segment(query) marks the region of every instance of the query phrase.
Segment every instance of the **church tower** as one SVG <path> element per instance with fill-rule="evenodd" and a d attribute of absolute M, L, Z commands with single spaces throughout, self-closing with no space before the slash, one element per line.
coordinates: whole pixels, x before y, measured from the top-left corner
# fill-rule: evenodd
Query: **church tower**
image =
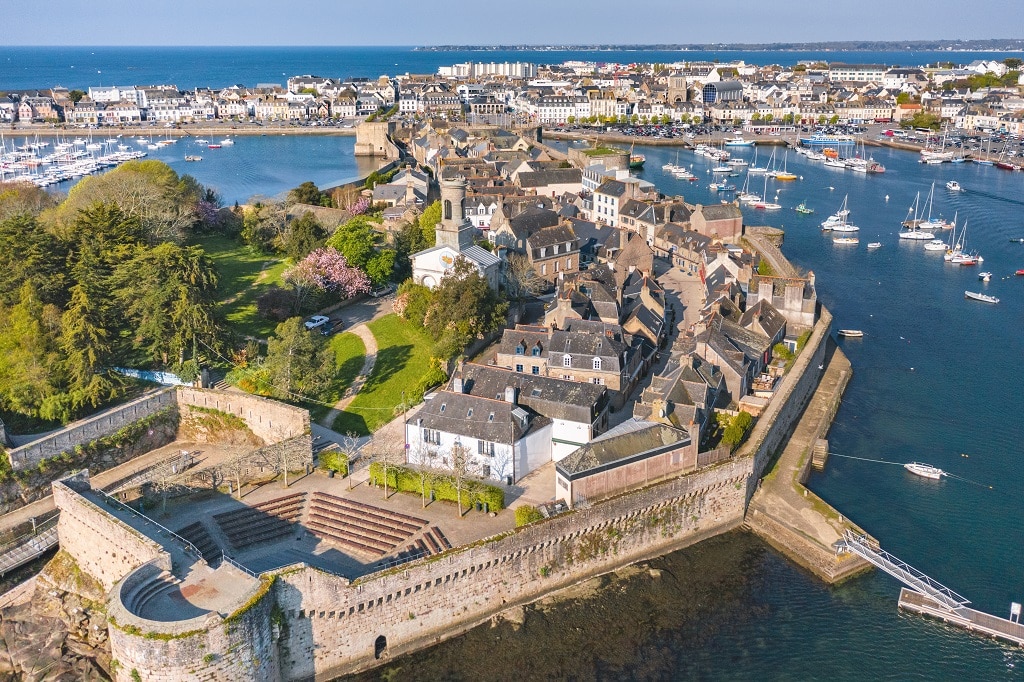
<path fill-rule="evenodd" d="M 442 214 L 441 222 L 436 226 L 436 246 L 447 246 L 460 251 L 472 246 L 476 230 L 470 221 L 464 217 L 464 206 L 467 184 L 465 178 L 460 176 L 448 179 L 442 179 L 440 183 Z"/>

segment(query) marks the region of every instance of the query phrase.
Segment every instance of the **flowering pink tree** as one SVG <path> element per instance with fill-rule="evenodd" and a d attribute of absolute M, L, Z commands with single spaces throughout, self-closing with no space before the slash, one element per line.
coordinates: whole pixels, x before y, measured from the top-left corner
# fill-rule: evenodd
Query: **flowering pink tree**
<path fill-rule="evenodd" d="M 358 200 L 348 207 L 348 211 L 354 216 L 363 214 L 369 209 L 371 202 L 369 198 L 363 197 Z"/>
<path fill-rule="evenodd" d="M 370 290 L 370 280 L 363 271 L 355 267 L 349 266 L 344 256 L 332 247 L 323 247 L 315 250 L 283 273 L 283 280 L 293 286 L 296 292 L 296 307 L 300 308 L 303 301 L 313 291 L 337 293 L 340 299 L 345 299 Z"/>

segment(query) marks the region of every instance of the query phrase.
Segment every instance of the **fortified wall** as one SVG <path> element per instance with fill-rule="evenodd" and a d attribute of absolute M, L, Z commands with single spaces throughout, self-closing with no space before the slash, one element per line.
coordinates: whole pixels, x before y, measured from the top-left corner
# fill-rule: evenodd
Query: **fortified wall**
<path fill-rule="evenodd" d="M 464 547 L 352 581 L 301 563 L 260 576 L 258 582 L 224 562 L 215 571 L 243 588 L 229 606 L 177 622 L 142 618 L 138 607 L 162 588 L 158 575 L 171 568 L 169 554 L 180 562 L 183 553 L 170 545 L 174 538 L 162 538 L 166 552 L 101 506 L 90 503 L 86 473 L 53 485 L 67 522 L 61 529 L 82 539 L 67 541 L 65 548 L 83 570 L 97 576 L 107 588 L 111 655 L 118 663 L 115 680 L 129 682 L 135 670 L 143 679 L 170 682 L 189 680 L 292 680 L 323 679 L 376 665 L 381 657 L 395 656 L 463 632 L 507 607 L 525 603 L 583 579 L 646 557 L 658 555 L 734 527 L 742 523 L 750 461 L 733 459 L 707 468 Z M 198 569 L 186 567 L 185 573 L 210 569 L 197 560 Z"/>
<path fill-rule="evenodd" d="M 45 437 L 9 451 L 8 454 L 12 468 L 16 470 L 33 467 L 43 460 L 57 456 L 76 447 L 109 435 L 129 424 L 149 416 L 168 406 L 176 404 L 175 388 L 165 388 L 66 427 Z"/>
<path fill-rule="evenodd" d="M 378 121 L 368 122 L 364 121 L 356 127 L 356 140 L 354 148 L 354 156 L 362 156 L 381 157 L 385 159 L 400 159 L 400 151 L 391 139 L 395 129 L 394 122 Z"/>

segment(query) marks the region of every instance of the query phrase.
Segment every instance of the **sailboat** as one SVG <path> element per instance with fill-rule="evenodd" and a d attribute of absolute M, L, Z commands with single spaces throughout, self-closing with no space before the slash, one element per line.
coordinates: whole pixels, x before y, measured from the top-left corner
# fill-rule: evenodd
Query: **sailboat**
<path fill-rule="evenodd" d="M 742 203 L 753 203 L 761 200 L 761 196 L 749 192 L 749 185 L 750 175 L 749 171 L 740 192 L 737 196 L 737 199 Z"/>
<path fill-rule="evenodd" d="M 629 167 L 631 169 L 642 169 L 646 159 L 643 154 L 636 154 L 632 152 L 636 143 L 633 143 L 630 148 Z"/>
<path fill-rule="evenodd" d="M 671 173 L 679 167 L 678 162 L 679 151 L 677 149 L 677 153 L 675 163 L 670 162 L 663 165 L 662 169 Z"/>
<path fill-rule="evenodd" d="M 767 168 L 764 174 L 769 177 L 775 177 L 778 172 L 775 166 L 775 150 L 773 149 L 772 153 L 771 153 Z"/>
<path fill-rule="evenodd" d="M 974 159 L 974 163 L 981 165 L 991 166 L 995 164 L 991 159 L 991 134 L 988 140 L 988 145 L 985 158 L 983 159 Z"/>
<path fill-rule="evenodd" d="M 767 171 L 767 167 L 758 167 L 757 164 L 758 149 L 759 148 L 755 147 L 755 154 L 754 159 L 752 163 L 747 170 L 748 174 L 761 174 Z"/>
<path fill-rule="evenodd" d="M 902 231 L 897 234 L 900 239 L 915 240 L 931 240 L 935 239 L 935 235 L 931 232 L 925 231 L 920 229 L 922 221 L 919 218 L 919 208 L 920 192 L 918 192 L 915 198 L 915 202 L 908 210 L 908 217 L 903 221 L 902 226 L 907 231 Z M 913 219 L 909 218 L 911 213 L 913 213 Z"/>
<path fill-rule="evenodd" d="M 840 209 L 820 224 L 823 231 L 850 232 L 858 232 L 860 228 L 847 222 L 847 218 L 849 211 L 847 207 L 848 195 L 845 195 Z"/>
<path fill-rule="evenodd" d="M 964 246 L 966 237 L 967 221 L 965 220 L 964 226 L 960 236 L 958 247 L 949 259 L 949 262 L 963 266 L 973 266 L 985 261 L 977 252 L 966 252 Z"/>
<path fill-rule="evenodd" d="M 934 194 L 935 184 L 933 181 L 927 200 L 927 219 L 920 223 L 919 227 L 924 230 L 935 230 L 948 229 L 954 226 L 955 222 L 952 225 L 948 222 L 940 218 L 933 220 L 931 216 Z"/>
<path fill-rule="evenodd" d="M 784 161 L 783 170 L 776 173 L 775 178 L 780 181 L 789 181 L 796 180 L 798 176 L 795 174 L 788 172 L 787 168 L 788 156 L 788 150 L 784 157 Z"/>
<path fill-rule="evenodd" d="M 764 199 L 753 204 L 754 208 L 765 210 L 777 210 L 782 208 L 781 205 L 776 202 L 767 202 L 767 184 L 768 176 L 765 174 Z M 778 198 L 776 194 L 776 200 Z"/>

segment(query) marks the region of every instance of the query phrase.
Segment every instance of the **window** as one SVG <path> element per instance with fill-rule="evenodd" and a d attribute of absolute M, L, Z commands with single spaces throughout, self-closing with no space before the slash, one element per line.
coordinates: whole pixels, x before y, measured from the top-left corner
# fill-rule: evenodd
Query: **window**
<path fill-rule="evenodd" d="M 493 457 L 495 453 L 495 443 L 483 440 L 478 440 L 478 454 L 490 457 Z"/>
<path fill-rule="evenodd" d="M 572 365 L 572 360 L 571 356 L 567 354 L 563 356 L 563 366 L 566 367 L 571 367 Z"/>
<path fill-rule="evenodd" d="M 440 432 L 436 430 L 424 428 L 423 431 L 423 440 L 424 442 L 436 445 L 440 445 Z"/>
<path fill-rule="evenodd" d="M 522 364 L 518 364 L 516 365 L 515 366 L 515 371 L 520 373 L 524 371 L 524 369 Z"/>
<path fill-rule="evenodd" d="M 596 370 L 601 370 L 602 366 L 602 362 L 601 358 L 597 357 L 596 356 L 593 360 L 593 369 Z"/>
<path fill-rule="evenodd" d="M 594 377 L 591 379 L 591 383 L 597 385 L 604 385 L 604 379 L 601 377 Z"/>
<path fill-rule="evenodd" d="M 566 262 L 566 266 L 565 266 L 567 270 L 571 270 L 573 266 L 572 265 L 572 259 L 567 257 Z"/>
<path fill-rule="evenodd" d="M 554 245 L 553 246 L 553 254 L 556 255 L 559 253 L 559 246 L 560 245 L 556 244 Z"/>
<path fill-rule="evenodd" d="M 518 355 L 523 355 L 524 353 L 524 349 L 522 345 L 521 344 L 516 346 L 515 350 L 515 354 Z"/>
<path fill-rule="evenodd" d="M 539 343 L 539 342 L 533 347 L 532 352 L 532 356 L 537 357 L 539 357 L 541 353 L 541 347 Z"/>
<path fill-rule="evenodd" d="M 546 275 L 547 266 L 546 264 L 542 264 L 541 269 L 541 274 L 542 276 Z"/>
<path fill-rule="evenodd" d="M 540 257 L 542 258 L 546 256 L 546 248 L 541 248 L 540 251 Z"/>
<path fill-rule="evenodd" d="M 534 365 L 532 368 L 531 373 L 534 375 L 539 375 L 539 366 Z"/>
<path fill-rule="evenodd" d="M 481 465 L 481 474 L 483 478 L 490 478 L 490 474 L 491 470 L 489 465 Z"/>
<path fill-rule="evenodd" d="M 559 265 L 560 265 L 559 261 L 554 261 L 554 272 L 556 272 L 556 274 L 559 270 Z"/>

